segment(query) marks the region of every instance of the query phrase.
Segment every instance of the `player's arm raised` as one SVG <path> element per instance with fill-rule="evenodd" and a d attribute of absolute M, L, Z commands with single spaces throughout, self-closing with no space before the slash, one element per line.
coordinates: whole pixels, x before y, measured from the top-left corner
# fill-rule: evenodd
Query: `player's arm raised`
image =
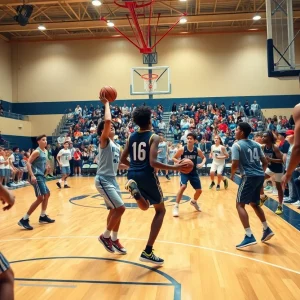
<path fill-rule="evenodd" d="M 187 167 L 188 169 L 188 165 L 184 163 L 180 164 L 170 165 L 164 164 L 157 161 L 157 153 L 158 147 L 160 140 L 159 136 L 155 135 L 154 134 L 151 141 L 150 150 L 150 165 L 154 168 L 162 170 L 175 170 L 184 171 Z"/>
<path fill-rule="evenodd" d="M 206 158 L 202 151 L 200 151 L 202 150 L 198 148 L 198 150 L 197 148 L 198 155 L 202 160 L 202 162 L 196 166 L 199 168 L 201 168 L 205 165 L 206 161 Z"/>
<path fill-rule="evenodd" d="M 104 117 L 104 128 L 101 135 L 99 140 L 100 142 L 100 146 L 101 148 L 105 148 L 108 145 L 109 137 L 111 130 L 111 126 L 112 122 L 111 117 L 111 113 L 109 103 L 106 98 L 105 99 L 102 95 L 100 98 L 101 101 L 104 105 L 105 110 Z"/>
<path fill-rule="evenodd" d="M 175 163 L 179 163 L 181 159 L 181 157 L 183 153 L 184 149 L 182 148 L 178 150 L 173 157 L 173 159 L 172 159 Z"/>
<path fill-rule="evenodd" d="M 33 151 L 29 158 L 27 162 L 27 167 L 30 178 L 32 183 L 35 184 L 36 182 L 36 178 L 33 173 L 32 168 L 32 164 L 34 160 L 38 158 L 39 154 L 39 151 L 35 150 L 36 151 Z"/>

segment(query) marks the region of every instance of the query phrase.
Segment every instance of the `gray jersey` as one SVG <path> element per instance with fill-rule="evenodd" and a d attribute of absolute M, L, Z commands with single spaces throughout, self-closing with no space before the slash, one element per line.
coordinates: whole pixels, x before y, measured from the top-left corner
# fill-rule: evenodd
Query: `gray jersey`
<path fill-rule="evenodd" d="M 262 167 L 260 163 L 261 163 L 261 157 L 264 157 L 264 154 L 259 144 L 251 140 L 245 139 L 247 140 L 240 140 L 234 144 L 233 143 L 232 150 L 232 160 L 239 160 L 239 167 L 241 175 L 245 175 L 249 177 L 260 176 L 264 176 L 264 172 Z"/>
<path fill-rule="evenodd" d="M 46 150 L 42 151 L 39 147 L 35 150 L 39 151 L 39 156 L 33 161 L 31 165 L 32 165 L 32 169 L 33 173 L 35 176 L 40 175 L 44 176 L 46 170 L 47 156 L 47 152 Z"/>
<path fill-rule="evenodd" d="M 160 151 L 157 156 L 157 158 L 163 159 L 167 157 L 167 149 L 168 147 L 166 142 L 160 142 L 158 146 L 158 151 Z"/>
<path fill-rule="evenodd" d="M 102 149 L 99 144 L 99 159 L 98 164 L 97 175 L 104 176 L 116 176 L 120 159 L 120 146 L 109 139 L 108 145 L 104 148 Z"/>

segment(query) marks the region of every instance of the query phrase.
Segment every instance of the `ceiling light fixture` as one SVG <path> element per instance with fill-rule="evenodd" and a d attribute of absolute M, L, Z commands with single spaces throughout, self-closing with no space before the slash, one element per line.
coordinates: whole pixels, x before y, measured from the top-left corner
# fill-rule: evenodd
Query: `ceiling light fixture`
<path fill-rule="evenodd" d="M 102 3 L 98 0 L 92 0 L 92 4 L 95 6 L 101 6 Z"/>
<path fill-rule="evenodd" d="M 42 31 L 46 30 L 46 27 L 42 24 L 41 23 L 38 27 L 38 29 Z"/>
<path fill-rule="evenodd" d="M 185 24 L 187 21 L 187 19 L 185 18 L 181 18 L 179 22 L 181 24 Z"/>
<path fill-rule="evenodd" d="M 261 16 L 259 15 L 255 15 L 253 18 L 254 21 L 260 20 L 261 18 Z"/>
<path fill-rule="evenodd" d="M 110 27 L 114 27 L 114 23 L 110 21 L 107 21 L 107 26 Z"/>

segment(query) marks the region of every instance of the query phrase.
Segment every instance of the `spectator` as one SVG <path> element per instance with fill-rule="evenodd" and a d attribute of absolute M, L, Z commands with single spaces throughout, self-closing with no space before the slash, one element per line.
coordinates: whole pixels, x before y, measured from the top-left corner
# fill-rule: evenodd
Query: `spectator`
<path fill-rule="evenodd" d="M 159 121 L 158 126 L 159 130 L 165 131 L 164 130 L 166 129 L 166 125 L 164 121 L 162 119 L 160 120 Z"/>
<path fill-rule="evenodd" d="M 82 107 L 81 109 L 80 105 L 77 105 L 74 112 L 75 117 L 83 116 L 82 115 Z"/>
<path fill-rule="evenodd" d="M 244 105 L 244 109 L 246 116 L 250 116 L 250 106 L 248 101 L 246 101 Z"/>
<path fill-rule="evenodd" d="M 252 105 L 251 103 L 251 115 L 253 116 L 257 116 L 259 112 L 259 106 L 256 101 L 255 99 Z"/>

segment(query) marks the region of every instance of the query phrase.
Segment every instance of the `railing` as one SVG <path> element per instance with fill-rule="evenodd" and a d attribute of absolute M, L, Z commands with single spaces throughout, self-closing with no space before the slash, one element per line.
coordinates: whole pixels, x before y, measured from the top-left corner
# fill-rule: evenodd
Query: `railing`
<path fill-rule="evenodd" d="M 3 111 L 1 115 L 0 113 L 0 117 L 2 117 L 14 119 L 28 121 L 29 119 L 30 118 L 26 115 L 23 115 L 10 112 Z"/>
<path fill-rule="evenodd" d="M 66 114 L 64 115 L 63 115 L 60 121 L 55 130 L 52 134 L 52 144 L 56 143 L 56 137 L 60 135 L 61 128 L 65 125 L 67 118 L 67 114 Z"/>

